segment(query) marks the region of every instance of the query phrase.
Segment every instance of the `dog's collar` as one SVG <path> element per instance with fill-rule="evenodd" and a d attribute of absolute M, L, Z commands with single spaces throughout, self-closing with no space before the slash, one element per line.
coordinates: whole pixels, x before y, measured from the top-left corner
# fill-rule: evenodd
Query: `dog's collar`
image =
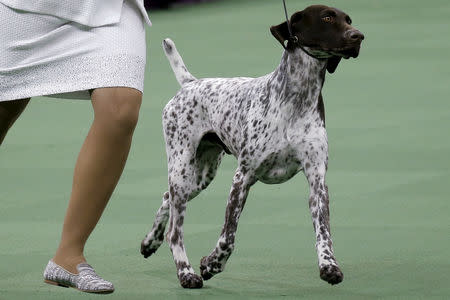
<path fill-rule="evenodd" d="M 287 25 L 289 34 L 288 45 L 291 43 L 293 45 L 298 47 L 308 55 L 313 58 L 321 60 L 321 59 L 325 59 L 314 55 L 308 51 L 301 45 L 299 40 L 297 36 L 293 35 L 290 22 L 287 11 L 285 0 L 283 0 L 283 3 L 286 20 Z M 284 50 L 288 50 L 288 47 L 283 44 L 283 47 L 286 49 Z"/>
<path fill-rule="evenodd" d="M 327 59 L 324 57 L 317 56 L 308 51 L 305 47 L 301 45 L 297 36 L 291 36 L 288 41 L 288 46 L 290 42 L 291 43 L 295 46 L 299 48 L 309 56 L 316 59 L 320 60 Z M 287 50 L 288 50 L 286 46 L 285 48 Z"/>

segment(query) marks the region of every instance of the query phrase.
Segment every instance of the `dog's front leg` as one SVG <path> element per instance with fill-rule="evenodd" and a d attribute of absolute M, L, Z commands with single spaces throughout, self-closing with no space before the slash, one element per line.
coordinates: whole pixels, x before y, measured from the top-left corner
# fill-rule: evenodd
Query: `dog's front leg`
<path fill-rule="evenodd" d="M 200 268 L 203 279 L 208 280 L 213 276 L 223 271 L 226 263 L 234 248 L 235 236 L 238 224 L 238 221 L 246 200 L 251 185 L 255 183 L 254 177 L 244 168 L 238 168 L 238 169 L 234 176 L 231 190 L 229 196 L 226 210 L 225 221 L 221 234 L 215 248 L 210 255 L 202 258 L 200 264 Z"/>
<path fill-rule="evenodd" d="M 307 161 L 304 166 L 304 171 L 309 183 L 310 190 L 309 205 L 312 217 L 313 224 L 316 236 L 316 247 L 321 278 L 331 284 L 339 284 L 343 279 L 343 274 L 340 269 L 334 255 L 330 231 L 329 216 L 329 199 L 328 188 L 325 182 L 326 162 L 315 162 Z"/>

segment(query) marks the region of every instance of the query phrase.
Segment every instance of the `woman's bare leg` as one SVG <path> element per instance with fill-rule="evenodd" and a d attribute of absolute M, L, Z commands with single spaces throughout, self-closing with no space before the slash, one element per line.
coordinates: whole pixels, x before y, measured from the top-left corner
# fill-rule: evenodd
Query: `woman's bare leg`
<path fill-rule="evenodd" d="M 94 90 L 92 94 L 92 103 L 94 111 L 94 120 L 79 154 L 74 173 L 72 192 L 64 222 L 61 241 L 53 260 L 57 264 L 69 271 L 76 274 L 76 266 L 85 260 L 83 252 L 86 241 L 99 220 L 106 205 L 111 196 L 122 173 L 130 149 L 133 133 L 137 122 L 142 96 L 139 91 L 129 88 L 103 88 Z"/>
<path fill-rule="evenodd" d="M 8 131 L 14 123 L 24 110 L 28 103 L 31 98 L 18 100 L 8 101 L 4 101 L 0 102 L 0 145 L 1 145 Z"/>

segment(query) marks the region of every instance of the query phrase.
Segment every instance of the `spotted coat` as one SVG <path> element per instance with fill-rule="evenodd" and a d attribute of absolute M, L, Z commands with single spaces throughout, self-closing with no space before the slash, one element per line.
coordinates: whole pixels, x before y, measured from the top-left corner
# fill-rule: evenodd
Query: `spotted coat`
<path fill-rule="evenodd" d="M 329 222 L 329 198 L 325 178 L 328 160 L 328 146 L 321 89 L 324 84 L 326 61 L 312 58 L 300 49 L 284 52 L 279 66 L 270 74 L 257 78 L 216 78 L 196 79 L 187 70 L 172 41 L 168 38 L 162 43 L 167 56 L 182 88 L 165 107 L 163 113 L 163 123 L 168 161 L 169 191 L 164 194 L 163 203 L 158 212 L 152 228 L 141 244 L 141 252 L 146 258 L 155 252 L 162 243 L 166 225 L 168 221 L 167 239 L 175 261 L 178 277 L 183 288 L 200 288 L 204 281 L 223 270 L 234 248 L 235 236 L 239 218 L 251 186 L 258 181 L 270 184 L 276 184 L 284 182 L 303 170 L 309 183 L 310 191 L 309 204 L 316 236 L 316 244 L 321 278 L 332 284 L 342 281 L 343 276 L 334 257 Z M 226 210 L 225 223 L 215 247 L 209 255 L 202 258 L 200 265 L 201 277 L 196 274 L 188 261 L 183 240 L 183 224 L 187 202 L 208 186 L 214 177 L 224 153 L 230 153 L 238 159 L 238 167 L 234 176 Z"/>

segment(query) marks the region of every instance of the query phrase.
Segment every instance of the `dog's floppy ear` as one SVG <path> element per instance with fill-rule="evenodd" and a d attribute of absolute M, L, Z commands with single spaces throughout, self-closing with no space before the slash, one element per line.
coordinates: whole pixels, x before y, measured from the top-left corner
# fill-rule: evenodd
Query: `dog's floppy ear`
<path fill-rule="evenodd" d="M 333 56 L 329 58 L 328 57 L 327 66 L 327 71 L 332 74 L 333 73 L 334 73 L 341 59 L 341 57 L 337 56 Z"/>
<path fill-rule="evenodd" d="M 289 31 L 287 22 L 286 21 L 278 25 L 270 27 L 270 30 L 272 34 L 280 43 L 283 47 L 284 48 L 286 49 L 285 41 L 289 39 L 290 35 L 289 36 Z"/>

